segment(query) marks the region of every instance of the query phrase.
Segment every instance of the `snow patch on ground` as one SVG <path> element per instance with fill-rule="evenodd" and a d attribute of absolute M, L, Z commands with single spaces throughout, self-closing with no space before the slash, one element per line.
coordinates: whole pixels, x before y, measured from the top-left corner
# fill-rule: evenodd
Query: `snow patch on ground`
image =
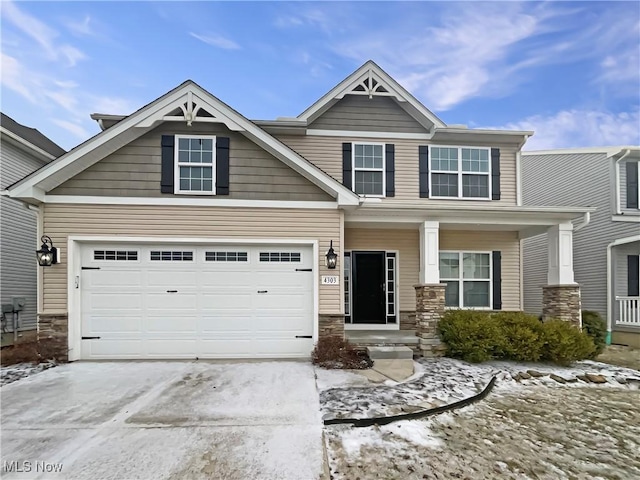
<path fill-rule="evenodd" d="M 435 436 L 430 428 L 428 422 L 400 421 L 381 427 L 381 431 L 391 434 L 403 439 L 412 444 L 424 447 L 435 448 L 442 446 L 442 440 Z"/>
<path fill-rule="evenodd" d="M 316 367 L 315 369 L 317 389 L 321 391 L 334 388 L 369 385 L 369 382 L 364 376 L 347 370 L 337 370 L 320 368 Z"/>
<path fill-rule="evenodd" d="M 13 365 L 0 367 L 0 386 L 6 385 L 56 366 L 57 364 L 50 361 L 39 363 L 40 364 L 26 363 L 21 363 Z"/>

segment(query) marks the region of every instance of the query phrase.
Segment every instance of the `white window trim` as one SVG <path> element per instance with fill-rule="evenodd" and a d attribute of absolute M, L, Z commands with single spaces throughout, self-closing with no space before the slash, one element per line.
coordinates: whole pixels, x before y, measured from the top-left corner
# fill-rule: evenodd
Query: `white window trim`
<path fill-rule="evenodd" d="M 446 283 L 449 281 L 455 281 L 459 282 L 459 302 L 458 306 L 445 306 L 445 309 L 456 309 L 479 310 L 493 310 L 493 252 L 489 251 L 455 250 L 440 250 L 438 254 L 443 253 L 458 254 L 459 262 L 459 278 L 447 278 L 441 277 L 441 283 Z M 463 254 L 489 254 L 489 279 L 463 279 Z M 484 281 L 489 283 L 489 305 L 486 307 L 469 307 L 464 305 L 464 295 L 463 282 L 468 281 Z"/>
<path fill-rule="evenodd" d="M 438 144 L 436 145 L 429 145 L 429 173 L 428 177 L 429 187 L 429 198 L 446 200 L 487 201 L 491 201 L 492 197 L 492 166 L 491 147 L 443 145 Z M 473 149 L 488 150 L 488 172 L 464 172 L 462 169 L 462 159 L 461 150 L 464 148 Z M 458 197 L 448 196 L 436 196 L 432 195 L 432 176 L 434 173 L 439 174 L 456 174 L 458 178 Z M 463 197 L 462 178 L 462 174 L 481 175 L 486 175 L 488 178 L 488 197 Z M 433 169 L 433 157 L 432 148 L 450 148 L 458 150 L 458 171 L 449 171 Z"/>
<path fill-rule="evenodd" d="M 352 180 L 353 192 L 361 197 L 368 198 L 386 198 L 386 144 L 377 142 L 352 142 Z M 355 145 L 361 145 L 365 146 L 369 145 L 378 146 L 382 146 L 382 157 L 383 163 L 381 169 L 375 168 L 356 168 L 355 163 Z M 382 172 L 382 194 L 358 194 L 356 191 L 356 171 Z"/>
<path fill-rule="evenodd" d="M 211 196 L 216 195 L 216 164 L 217 160 L 216 149 L 216 136 L 208 135 L 174 135 L 174 194 L 185 195 L 204 195 Z M 208 164 L 179 163 L 179 139 L 211 139 L 213 143 L 212 161 L 211 165 L 212 171 L 212 191 L 202 191 L 180 190 L 180 166 L 189 167 L 208 167 Z"/>

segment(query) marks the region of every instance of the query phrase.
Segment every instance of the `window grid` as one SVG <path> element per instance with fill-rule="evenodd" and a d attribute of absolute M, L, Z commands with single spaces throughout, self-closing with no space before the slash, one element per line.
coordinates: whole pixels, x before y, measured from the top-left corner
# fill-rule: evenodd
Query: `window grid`
<path fill-rule="evenodd" d="M 175 157 L 177 162 L 176 175 L 176 193 L 204 194 L 214 194 L 214 177 L 215 149 L 216 137 L 212 136 L 177 136 L 176 138 L 176 150 Z"/>
<path fill-rule="evenodd" d="M 351 323 L 351 257 L 350 252 L 345 252 L 343 264 L 344 268 L 344 289 L 345 295 L 344 300 L 345 320 L 347 323 Z"/>
<path fill-rule="evenodd" d="M 301 254 L 297 252 L 260 252 L 259 257 L 259 262 L 272 262 L 276 263 L 281 262 L 281 263 L 294 262 L 301 262 Z"/>
<path fill-rule="evenodd" d="M 369 195 L 384 196 L 385 188 L 385 176 L 384 174 L 385 162 L 384 144 L 372 144 L 354 143 L 352 148 L 353 152 L 353 178 L 354 192 L 361 195 Z"/>
<path fill-rule="evenodd" d="M 455 308 L 470 308 L 491 309 L 492 296 L 491 285 L 492 279 L 491 252 L 451 252 L 441 251 L 439 255 L 439 266 L 441 274 L 441 281 L 447 284 L 445 292 L 445 306 Z"/>
<path fill-rule="evenodd" d="M 491 199 L 490 184 L 491 165 L 490 160 L 490 149 L 478 147 L 439 147 L 431 146 L 430 151 L 430 187 L 431 197 L 442 198 Z"/>
<path fill-rule="evenodd" d="M 387 297 L 386 301 L 387 305 L 387 316 L 392 318 L 387 318 L 388 323 L 395 323 L 396 311 L 396 279 L 395 270 L 396 262 L 395 253 L 386 253 L 386 293 Z"/>
<path fill-rule="evenodd" d="M 150 251 L 150 261 L 193 261 L 193 251 Z"/>
<path fill-rule="evenodd" d="M 138 261 L 138 251 L 108 250 L 94 250 L 94 260 L 113 261 Z"/>
<path fill-rule="evenodd" d="M 236 252 L 214 251 L 206 251 L 205 254 L 205 261 L 222 262 L 248 262 L 248 252 Z"/>

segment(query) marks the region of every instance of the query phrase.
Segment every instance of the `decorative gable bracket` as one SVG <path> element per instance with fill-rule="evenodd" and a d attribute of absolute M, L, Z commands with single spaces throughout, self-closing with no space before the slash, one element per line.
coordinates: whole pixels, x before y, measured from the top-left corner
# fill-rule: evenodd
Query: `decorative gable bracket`
<path fill-rule="evenodd" d="M 388 96 L 393 97 L 399 102 L 407 102 L 406 98 L 398 92 L 387 82 L 378 75 L 370 68 L 365 74 L 361 76 L 354 81 L 334 98 L 341 99 L 347 94 L 354 95 L 367 95 L 370 99 L 374 96 Z"/>
<path fill-rule="evenodd" d="M 151 127 L 160 122 L 167 121 L 185 121 L 187 126 L 192 126 L 193 122 L 224 123 L 231 131 L 245 131 L 242 127 L 221 112 L 214 106 L 198 96 L 193 91 L 188 91 L 186 94 L 163 107 L 136 125 L 136 127 L 145 128 Z"/>

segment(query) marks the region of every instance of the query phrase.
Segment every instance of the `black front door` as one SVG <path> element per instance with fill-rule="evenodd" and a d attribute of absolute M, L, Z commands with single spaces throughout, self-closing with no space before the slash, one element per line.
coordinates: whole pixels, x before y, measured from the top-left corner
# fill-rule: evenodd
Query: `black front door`
<path fill-rule="evenodd" d="M 353 252 L 351 256 L 352 262 L 353 312 L 352 322 L 356 324 L 386 324 L 385 283 L 385 252 Z"/>

